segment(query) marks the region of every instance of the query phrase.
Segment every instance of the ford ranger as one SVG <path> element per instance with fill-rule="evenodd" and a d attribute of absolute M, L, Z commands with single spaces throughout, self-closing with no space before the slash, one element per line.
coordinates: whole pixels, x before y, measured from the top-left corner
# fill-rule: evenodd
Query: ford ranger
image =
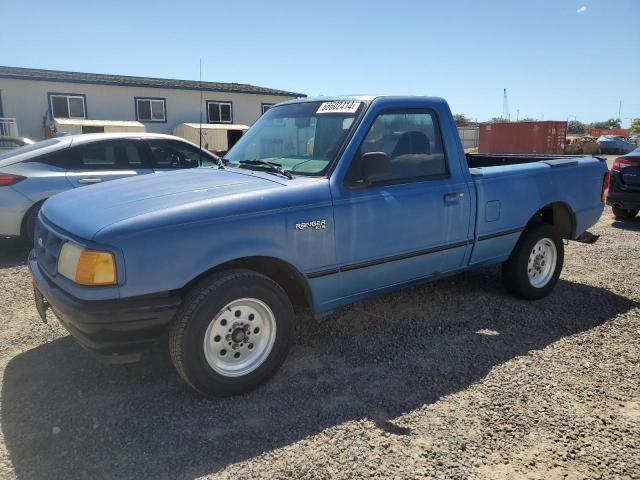
<path fill-rule="evenodd" d="M 154 342 L 166 341 L 176 370 L 188 384 L 203 395 L 229 395 L 247 391 L 269 378 L 281 366 L 294 339 L 294 305 L 302 305 L 319 314 L 384 292 L 487 265 L 501 264 L 505 289 L 523 299 L 537 300 L 552 292 L 563 266 L 563 240 L 576 239 L 598 220 L 603 210 L 609 173 L 603 160 L 592 157 L 555 157 L 516 155 L 465 155 L 450 109 L 444 100 L 430 97 L 359 97 L 293 100 L 270 108 L 231 149 L 220 165 L 125 179 L 63 193 L 46 201 L 39 215 L 29 265 L 34 280 L 36 306 L 45 322 L 48 307 L 84 348 L 111 362 L 134 361 Z"/>

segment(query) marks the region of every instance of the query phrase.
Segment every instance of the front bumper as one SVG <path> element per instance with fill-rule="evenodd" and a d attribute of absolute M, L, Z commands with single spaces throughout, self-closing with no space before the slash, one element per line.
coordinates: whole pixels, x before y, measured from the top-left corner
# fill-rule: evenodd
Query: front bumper
<path fill-rule="evenodd" d="M 29 266 L 34 283 L 34 287 L 46 300 L 60 322 L 78 342 L 83 347 L 95 354 L 102 360 L 111 363 L 124 363 L 138 360 L 143 352 L 163 335 L 181 303 L 181 299 L 177 296 L 164 295 L 140 298 L 91 301 L 81 301 L 67 294 L 53 284 L 40 270 L 32 252 L 29 256 Z"/>

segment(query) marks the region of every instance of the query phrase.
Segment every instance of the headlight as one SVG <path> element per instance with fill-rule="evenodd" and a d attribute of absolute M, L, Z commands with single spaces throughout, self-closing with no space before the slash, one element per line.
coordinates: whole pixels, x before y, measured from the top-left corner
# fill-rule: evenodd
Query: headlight
<path fill-rule="evenodd" d="M 111 285 L 116 283 L 116 271 L 114 255 L 108 252 L 91 250 L 86 249 L 72 242 L 66 242 L 62 247 L 58 261 L 57 269 L 60 274 L 69 279 L 79 284 L 88 286 L 105 285 Z"/>

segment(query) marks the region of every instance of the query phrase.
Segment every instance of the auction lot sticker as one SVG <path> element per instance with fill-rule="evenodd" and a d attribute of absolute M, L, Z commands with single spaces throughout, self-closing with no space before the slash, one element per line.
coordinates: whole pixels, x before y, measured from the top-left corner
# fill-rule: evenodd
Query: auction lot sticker
<path fill-rule="evenodd" d="M 318 114 L 331 113 L 355 113 L 362 102 L 354 101 L 334 101 L 332 102 L 323 102 L 318 109 L 316 113 Z"/>

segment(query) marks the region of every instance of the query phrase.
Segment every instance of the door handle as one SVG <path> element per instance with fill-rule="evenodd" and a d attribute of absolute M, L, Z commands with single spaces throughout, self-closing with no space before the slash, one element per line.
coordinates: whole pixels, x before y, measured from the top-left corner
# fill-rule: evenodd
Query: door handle
<path fill-rule="evenodd" d="M 444 196 L 444 203 L 447 204 L 452 204 L 457 203 L 464 197 L 464 193 L 462 192 L 449 192 L 451 193 L 446 193 Z"/>
<path fill-rule="evenodd" d="M 91 177 L 87 178 L 83 178 L 78 181 L 78 183 L 83 184 L 91 184 L 100 183 L 102 180 L 99 178 L 94 177 Z"/>

